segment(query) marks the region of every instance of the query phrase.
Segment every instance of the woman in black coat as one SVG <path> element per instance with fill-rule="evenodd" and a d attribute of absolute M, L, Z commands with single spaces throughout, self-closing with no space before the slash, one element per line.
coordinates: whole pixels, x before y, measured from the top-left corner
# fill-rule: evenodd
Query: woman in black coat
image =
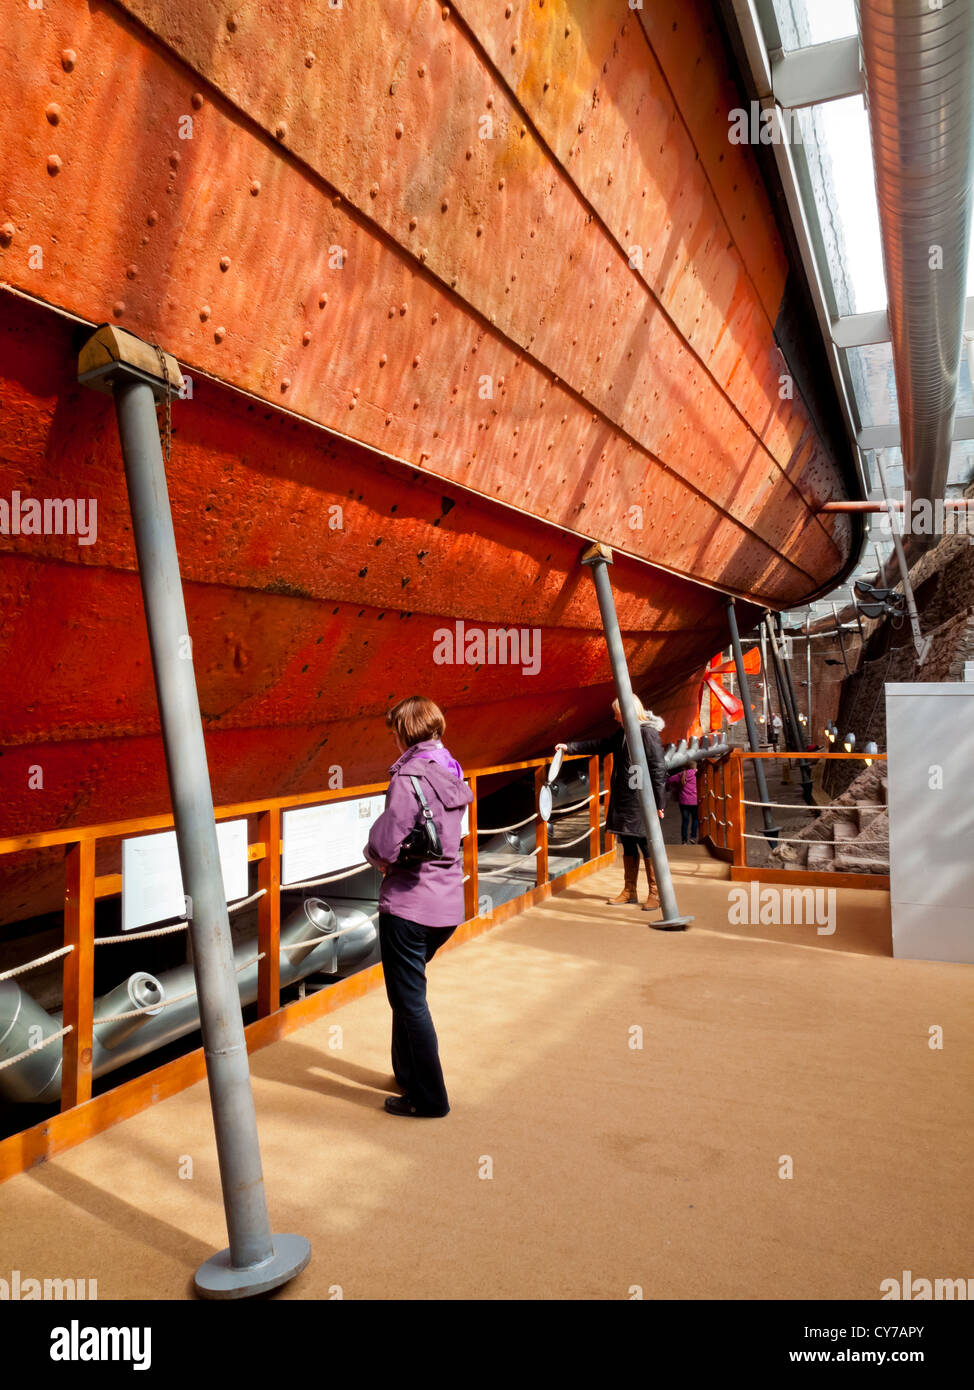
<path fill-rule="evenodd" d="M 635 776 L 636 770 L 630 759 L 617 699 L 612 706 L 614 716 L 620 727 L 616 733 L 601 739 L 575 741 L 555 746 L 569 754 L 614 754 L 606 828 L 622 840 L 625 882 L 621 893 L 609 902 L 615 904 L 634 904 L 638 902 L 638 876 L 640 854 L 645 862 L 649 888 L 645 908 L 657 908 L 659 903 Z M 662 744 L 653 717 L 647 713 L 638 698 L 633 696 L 634 706 L 638 719 L 659 818 L 664 817 L 666 771 Z"/>

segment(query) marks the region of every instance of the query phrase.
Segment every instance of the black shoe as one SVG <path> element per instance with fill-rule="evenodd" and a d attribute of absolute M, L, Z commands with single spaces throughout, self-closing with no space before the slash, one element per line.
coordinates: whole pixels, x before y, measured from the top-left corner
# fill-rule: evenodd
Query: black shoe
<path fill-rule="evenodd" d="M 384 1103 L 384 1108 L 389 1114 L 422 1117 L 442 1117 L 449 1113 L 449 1108 L 438 1111 L 427 1111 L 418 1109 L 406 1095 L 401 1097 L 387 1097 Z"/>

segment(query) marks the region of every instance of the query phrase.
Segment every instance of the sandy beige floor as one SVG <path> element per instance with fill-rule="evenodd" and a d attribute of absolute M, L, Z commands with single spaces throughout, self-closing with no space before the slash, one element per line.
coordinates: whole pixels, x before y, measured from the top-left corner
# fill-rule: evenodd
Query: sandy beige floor
<path fill-rule="evenodd" d="M 889 956 L 889 911 L 882 893 L 841 893 L 834 936 L 818 936 L 814 926 L 757 928 L 728 925 L 728 885 L 688 850 L 678 885 L 681 909 L 697 914 L 688 934 L 653 933 L 639 909 L 602 907 L 620 872 L 609 870 L 439 958 L 431 966 L 431 997 L 453 1109 L 442 1121 L 403 1120 L 386 1115 L 389 1014 L 383 991 L 355 1002 L 251 1059 L 273 1227 L 311 1237 L 312 1264 L 279 1298 L 417 1298 L 628 1298 L 634 1285 L 648 1298 L 878 1298 L 883 1278 L 973 1276 L 969 1169 L 974 1081 L 974 971 L 964 966 L 893 961 Z M 0 1276 L 96 1278 L 101 1297 L 183 1299 L 196 1266 L 226 1239 L 206 1089 L 203 1083 L 0 1188 Z M 943 1049 L 928 1046 L 933 1026 L 943 1028 Z M 778 1176 L 788 1155 L 794 1176 Z"/>

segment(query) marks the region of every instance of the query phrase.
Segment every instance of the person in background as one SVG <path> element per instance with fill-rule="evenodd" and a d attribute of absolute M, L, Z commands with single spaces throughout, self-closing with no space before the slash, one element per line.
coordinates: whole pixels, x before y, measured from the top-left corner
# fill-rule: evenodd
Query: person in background
<path fill-rule="evenodd" d="M 620 727 L 615 734 L 599 739 L 558 743 L 555 748 L 571 754 L 614 754 L 606 829 L 620 837 L 623 849 L 624 885 L 620 893 L 608 902 L 615 904 L 638 904 L 638 881 L 640 854 L 645 864 L 650 889 L 644 906 L 648 910 L 658 907 L 659 903 L 635 776 L 636 767 L 631 763 L 617 698 L 612 705 L 614 716 Z M 639 699 L 633 696 L 633 705 L 638 719 L 659 818 L 663 820 L 666 777 L 664 755 L 659 733 L 664 721 L 645 709 Z"/>
<path fill-rule="evenodd" d="M 773 750 L 776 752 L 778 748 L 778 743 L 782 733 L 783 724 L 779 713 L 774 713 L 771 723 L 771 738 Z"/>
<path fill-rule="evenodd" d="M 401 755 L 391 768 L 385 808 L 371 828 L 364 858 L 384 874 L 379 900 L 379 936 L 386 991 L 392 1011 L 392 1066 L 403 1095 L 385 1099 L 385 1110 L 401 1116 L 443 1117 L 450 1109 L 438 1051 L 438 1042 L 427 1001 L 426 964 L 462 922 L 464 907 L 461 835 L 463 808 L 472 801 L 472 793 L 464 781 L 462 768 L 441 742 L 446 720 L 437 705 L 423 696 L 412 696 L 399 702 L 385 717 Z M 437 830 L 443 857 L 400 866 L 396 862 L 403 842 L 420 821 L 421 806 L 410 778 L 419 778 Z"/>
<path fill-rule="evenodd" d="M 697 844 L 699 827 L 698 808 L 697 771 L 692 765 L 668 777 L 667 784 L 677 796 L 681 811 L 681 843 L 686 844 Z"/>

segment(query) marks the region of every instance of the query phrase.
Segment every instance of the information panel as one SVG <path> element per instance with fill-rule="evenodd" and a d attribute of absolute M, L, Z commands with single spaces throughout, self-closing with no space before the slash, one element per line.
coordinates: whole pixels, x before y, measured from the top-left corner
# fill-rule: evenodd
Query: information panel
<path fill-rule="evenodd" d="M 130 931 L 149 924 L 184 916 L 185 900 L 175 830 L 127 839 L 122 842 L 122 931 Z M 217 836 L 225 895 L 228 902 L 241 899 L 249 895 L 247 819 L 233 821 L 216 823 Z"/>
<path fill-rule="evenodd" d="M 372 825 L 384 809 L 385 797 L 380 795 L 283 812 L 282 820 L 283 848 L 282 883 L 286 885 L 341 871 L 363 863 L 363 852 Z"/>

